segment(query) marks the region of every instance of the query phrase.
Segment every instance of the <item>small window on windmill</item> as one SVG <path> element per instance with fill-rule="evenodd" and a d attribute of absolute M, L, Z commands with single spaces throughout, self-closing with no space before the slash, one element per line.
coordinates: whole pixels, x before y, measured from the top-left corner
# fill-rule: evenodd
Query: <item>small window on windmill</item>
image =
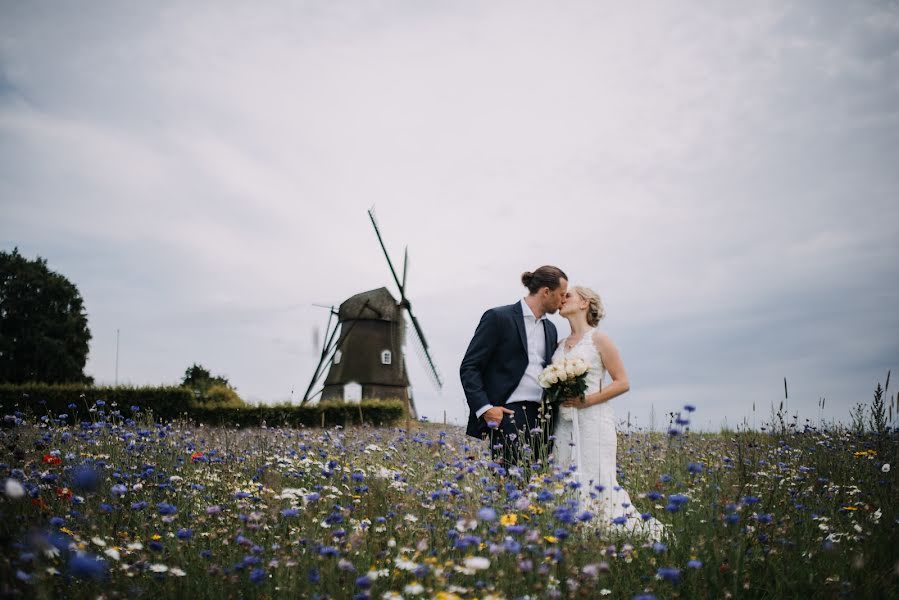
<path fill-rule="evenodd" d="M 388 365 L 392 364 L 392 354 L 390 350 L 383 350 L 381 353 L 381 361 L 383 365 Z"/>
<path fill-rule="evenodd" d="M 358 383 L 353 381 L 344 385 L 343 392 L 344 401 L 348 403 L 357 403 L 361 402 L 362 396 L 362 386 Z"/>
<path fill-rule="evenodd" d="M 339 364 L 342 356 L 342 352 L 339 350 L 337 350 L 334 355 L 333 358 L 333 364 Z"/>

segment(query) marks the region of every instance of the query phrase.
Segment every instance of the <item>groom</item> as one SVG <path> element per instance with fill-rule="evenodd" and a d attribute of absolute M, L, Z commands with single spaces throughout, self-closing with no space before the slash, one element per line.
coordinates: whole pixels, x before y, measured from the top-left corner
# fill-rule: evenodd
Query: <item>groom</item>
<path fill-rule="evenodd" d="M 466 434 L 480 438 L 489 437 L 493 458 L 507 467 L 522 463 L 521 448 L 526 443 L 530 444 L 534 460 L 524 460 L 529 464 L 550 450 L 543 441 L 551 432 L 551 423 L 538 423 L 543 391 L 536 378 L 550 361 L 557 344 L 557 330 L 545 315 L 557 312 L 563 303 L 568 285 L 567 275 L 555 266 L 543 266 L 532 272 L 522 274 L 522 282 L 528 289 L 529 294 L 519 302 L 487 310 L 483 315 L 462 361 L 460 371 L 461 381 L 470 409 Z M 541 426 L 544 434 L 531 436 L 530 431 Z"/>

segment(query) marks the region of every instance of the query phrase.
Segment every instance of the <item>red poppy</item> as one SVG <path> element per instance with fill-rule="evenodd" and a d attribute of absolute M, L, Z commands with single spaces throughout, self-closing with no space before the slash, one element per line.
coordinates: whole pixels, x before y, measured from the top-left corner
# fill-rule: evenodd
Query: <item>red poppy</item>
<path fill-rule="evenodd" d="M 71 499 L 72 495 L 73 495 L 71 491 L 66 487 L 56 487 L 56 493 L 58 497 L 63 498 L 67 500 Z"/>
<path fill-rule="evenodd" d="M 191 456 L 191 461 L 194 463 L 198 462 L 198 461 L 204 457 L 203 453 L 201 452 L 193 452 Z"/>
<path fill-rule="evenodd" d="M 50 454 L 45 454 L 43 457 L 43 463 L 51 465 L 57 465 L 61 464 L 62 460 L 57 456 Z"/>
<path fill-rule="evenodd" d="M 43 499 L 39 497 L 37 498 L 32 498 L 31 502 L 33 506 L 35 506 L 41 509 L 45 509 L 46 505 Z"/>

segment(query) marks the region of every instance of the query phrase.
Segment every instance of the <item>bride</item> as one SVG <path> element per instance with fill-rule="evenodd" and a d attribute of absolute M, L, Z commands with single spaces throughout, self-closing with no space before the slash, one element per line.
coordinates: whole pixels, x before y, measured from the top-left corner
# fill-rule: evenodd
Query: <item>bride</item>
<path fill-rule="evenodd" d="M 597 329 L 598 322 L 604 317 L 604 309 L 599 295 L 588 287 L 575 286 L 567 291 L 560 313 L 571 325 L 571 334 L 560 343 L 553 357 L 553 361 L 580 357 L 590 365 L 586 378 L 587 387 L 584 399 L 569 399 L 561 403 L 556 420 L 555 441 L 557 464 L 564 469 L 572 468 L 580 485 L 581 502 L 596 513 L 602 526 L 659 540 L 663 532 L 662 523 L 647 515 L 643 518 L 633 505 L 627 492 L 618 484 L 616 474 L 616 427 L 613 407 L 609 401 L 629 391 L 629 382 L 618 350 L 608 336 Z M 603 385 L 606 373 L 610 375 L 611 383 Z"/>

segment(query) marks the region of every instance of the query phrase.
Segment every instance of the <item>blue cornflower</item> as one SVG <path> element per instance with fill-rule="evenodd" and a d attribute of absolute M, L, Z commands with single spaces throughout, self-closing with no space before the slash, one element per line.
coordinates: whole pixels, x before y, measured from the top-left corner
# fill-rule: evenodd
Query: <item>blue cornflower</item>
<path fill-rule="evenodd" d="M 90 493 L 95 491 L 99 486 L 101 478 L 99 472 L 93 467 L 85 465 L 81 465 L 73 470 L 71 478 L 73 488 L 79 492 Z"/>
<path fill-rule="evenodd" d="M 371 578 L 367 574 L 357 578 L 354 585 L 363 589 L 367 589 L 370 588 L 373 582 Z"/>
<path fill-rule="evenodd" d="M 127 487 L 122 484 L 114 484 L 111 489 L 111 493 L 116 496 L 124 496 L 127 492 Z"/>
<path fill-rule="evenodd" d="M 172 515 L 178 512 L 178 508 L 171 504 L 163 502 L 161 502 L 156 505 L 157 510 L 160 515 Z"/>
<path fill-rule="evenodd" d="M 742 502 L 747 505 L 750 505 L 755 504 L 759 502 L 759 498 L 755 496 L 745 496 L 742 498 Z"/>
<path fill-rule="evenodd" d="M 676 583 L 679 582 L 681 573 L 680 569 L 671 567 L 660 567 L 657 572 L 657 576 L 662 579 Z"/>
<path fill-rule="evenodd" d="M 71 574 L 79 579 L 100 581 L 105 578 L 107 568 L 106 561 L 89 554 L 83 554 L 81 555 L 74 555 L 69 562 L 68 567 Z"/>
<path fill-rule="evenodd" d="M 309 502 L 315 502 L 319 500 L 320 498 L 320 494 L 316 492 L 311 492 L 305 496 L 305 500 Z"/>
<path fill-rule="evenodd" d="M 664 544 L 660 542 L 655 542 L 652 546 L 653 551 L 657 553 L 662 553 L 667 551 L 668 547 Z"/>
<path fill-rule="evenodd" d="M 765 513 L 757 515 L 757 519 L 759 523 L 768 524 L 772 522 L 773 520 L 773 515 L 771 514 L 763 514 Z"/>
<path fill-rule="evenodd" d="M 688 569 L 689 568 L 698 569 L 702 567 L 702 562 L 698 560 L 689 560 L 687 564 Z"/>
<path fill-rule="evenodd" d="M 497 513 L 493 508 L 489 507 L 483 507 L 478 511 L 477 515 L 479 520 L 491 522 L 497 520 Z"/>
<path fill-rule="evenodd" d="M 252 582 L 257 584 L 262 583 L 266 579 L 267 575 L 266 571 L 261 568 L 257 568 L 250 572 L 249 578 Z"/>
<path fill-rule="evenodd" d="M 612 523 L 616 525 L 622 525 L 626 523 L 627 521 L 627 517 L 625 516 L 619 516 L 612 519 Z"/>
<path fill-rule="evenodd" d="M 134 510 L 142 510 L 146 508 L 147 508 L 148 504 L 146 501 L 139 501 L 131 504 L 131 509 Z"/>
<path fill-rule="evenodd" d="M 699 463 L 690 462 L 688 465 L 688 472 L 695 474 L 703 471 L 703 464 Z"/>
<path fill-rule="evenodd" d="M 176 535 L 179 539 L 186 540 L 193 538 L 193 529 L 189 528 L 182 528 L 177 531 Z"/>
<path fill-rule="evenodd" d="M 695 411 L 696 409 L 696 407 L 688 404 L 683 407 L 686 411 L 691 413 Z"/>
<path fill-rule="evenodd" d="M 298 516 L 299 512 L 299 510 L 295 508 L 289 508 L 281 511 L 281 515 L 284 517 L 294 517 Z"/>
<path fill-rule="evenodd" d="M 680 494 L 673 494 L 668 497 L 669 503 L 680 505 L 686 504 L 689 500 L 687 496 Z"/>
<path fill-rule="evenodd" d="M 740 518 L 738 514 L 734 513 L 731 513 L 726 515 L 725 514 L 724 521 L 729 524 L 734 524 L 738 523 Z"/>

